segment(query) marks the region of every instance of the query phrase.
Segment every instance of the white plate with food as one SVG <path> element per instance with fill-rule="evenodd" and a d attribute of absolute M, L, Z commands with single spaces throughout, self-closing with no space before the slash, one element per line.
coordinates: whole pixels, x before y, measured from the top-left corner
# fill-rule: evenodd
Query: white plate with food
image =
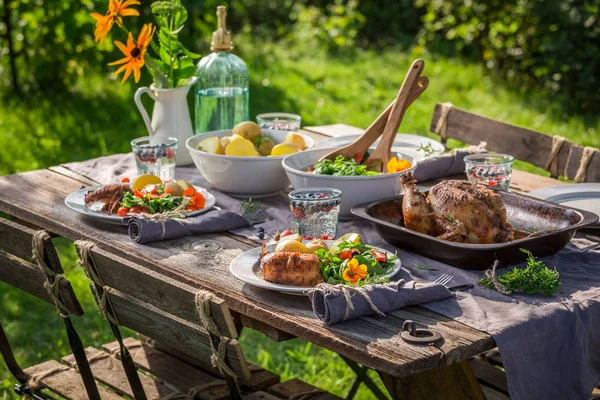
<path fill-rule="evenodd" d="M 418 160 L 443 153 L 446 150 L 443 144 L 435 140 L 423 136 L 399 133 L 394 140 L 392 150 L 393 152 L 406 154 Z M 314 149 L 336 148 L 343 147 L 355 141 L 360 135 L 345 135 L 347 136 L 334 137 L 317 142 L 313 148 Z M 380 139 L 379 139 L 372 144 L 373 147 L 376 147 Z"/>
<path fill-rule="evenodd" d="M 582 183 L 578 184 L 558 185 L 537 190 L 529 193 L 529 196 L 556 203 L 583 210 L 588 211 L 600 216 L 600 183 Z M 600 228 L 600 222 L 588 227 L 591 228 Z"/>
<path fill-rule="evenodd" d="M 331 240 L 299 241 L 296 235 L 286 240 L 282 238 L 279 242 L 252 249 L 235 258 L 230 265 L 230 271 L 237 278 L 252 286 L 292 294 L 301 295 L 320 283 L 362 285 L 387 281 L 401 270 L 401 261 L 396 255 L 380 248 L 363 244 L 358 234 L 348 234 L 335 241 Z"/>
<path fill-rule="evenodd" d="M 123 219 L 129 216 L 142 213 L 155 214 L 175 211 L 179 208 L 187 217 L 203 213 L 211 209 L 216 203 L 215 197 L 204 188 L 194 186 L 184 181 L 175 181 L 164 183 L 157 177 L 149 175 L 138 177 L 132 184 L 126 183 L 93 186 L 80 189 L 70 194 L 65 200 L 67 207 L 83 215 L 114 224 L 124 224 Z"/>

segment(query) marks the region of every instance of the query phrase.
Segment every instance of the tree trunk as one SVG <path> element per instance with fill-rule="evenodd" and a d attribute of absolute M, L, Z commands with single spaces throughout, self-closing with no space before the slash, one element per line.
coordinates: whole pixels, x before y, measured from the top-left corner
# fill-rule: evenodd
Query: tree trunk
<path fill-rule="evenodd" d="M 3 6 L 4 10 L 3 17 L 3 21 L 6 27 L 6 38 L 8 42 L 9 56 L 9 60 L 11 69 L 13 90 L 19 96 L 21 92 L 18 80 L 18 75 L 16 64 L 16 58 L 17 56 L 15 52 L 12 34 L 11 15 L 11 8 L 10 8 L 12 0 L 3 0 Z"/>

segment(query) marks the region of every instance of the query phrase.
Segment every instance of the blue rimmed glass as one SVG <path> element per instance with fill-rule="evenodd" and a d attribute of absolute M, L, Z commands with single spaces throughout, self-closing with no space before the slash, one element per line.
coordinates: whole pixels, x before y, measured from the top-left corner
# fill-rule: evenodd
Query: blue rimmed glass
<path fill-rule="evenodd" d="M 289 195 L 290 207 L 295 220 L 295 224 L 299 235 L 307 240 L 316 239 L 334 239 L 337 235 L 337 231 L 342 191 L 331 188 L 305 188 L 292 191 Z"/>
<path fill-rule="evenodd" d="M 173 137 L 141 137 L 131 141 L 132 150 L 134 155 L 139 176 L 140 175 L 151 174 L 159 177 L 164 181 L 173 180 L 175 175 L 175 161 L 178 145 L 178 140 Z"/>
<path fill-rule="evenodd" d="M 485 153 L 487 154 L 475 154 L 469 155 L 464 158 L 466 169 L 466 174 L 469 182 L 486 185 L 492 188 L 505 191 L 509 191 L 512 170 L 512 166 L 514 161 L 514 157 L 506 154 Z"/>

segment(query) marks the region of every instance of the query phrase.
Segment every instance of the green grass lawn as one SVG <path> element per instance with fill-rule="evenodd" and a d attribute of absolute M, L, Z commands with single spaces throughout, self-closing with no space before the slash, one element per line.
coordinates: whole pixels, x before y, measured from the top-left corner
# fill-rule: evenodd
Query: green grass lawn
<path fill-rule="evenodd" d="M 253 52 L 242 46 L 241 51 L 251 70 L 251 114 L 272 111 L 288 111 L 302 115 L 304 125 L 320 125 L 340 122 L 365 128 L 393 100 L 414 55 L 396 48 L 375 52 L 359 52 L 352 57 L 329 58 L 320 53 L 287 52 L 270 43 L 254 43 Z M 5 97 L 0 111 L 0 175 L 23 171 L 130 150 L 129 140 L 145 134 L 142 120 L 133 102 L 134 82 L 122 86 L 101 73 L 87 72 L 69 94 L 44 93 L 27 101 Z M 539 92 L 531 91 L 524 95 L 513 92 L 486 75 L 482 67 L 454 59 L 423 56 L 426 62 L 425 73 L 430 79 L 430 86 L 406 114 L 400 131 L 432 136 L 428 131 L 435 102 L 449 101 L 458 107 L 493 118 L 551 134 L 558 134 L 583 145 L 600 146 L 600 120 L 597 116 L 565 115 L 559 101 Z M 297 377 L 341 396 L 346 394 L 355 376 L 335 354 L 298 339 L 278 344 L 255 332 L 244 331 L 241 340 L 245 354 L 251 361 L 280 374 L 284 380 Z M 0 284 L 0 317 L 19 359 L 25 366 L 67 354 L 69 350 L 62 323 L 52 307 L 4 284 Z M 72 243 L 59 238 L 56 243 L 70 279 L 87 313 L 74 321 L 85 345 L 98 346 L 113 339 L 109 330 L 98 314 L 82 271 L 76 265 Z M 14 382 L 4 365 L 0 362 L 0 399 L 14 397 L 10 388 Z M 363 387 L 356 398 L 369 399 L 374 397 Z"/>

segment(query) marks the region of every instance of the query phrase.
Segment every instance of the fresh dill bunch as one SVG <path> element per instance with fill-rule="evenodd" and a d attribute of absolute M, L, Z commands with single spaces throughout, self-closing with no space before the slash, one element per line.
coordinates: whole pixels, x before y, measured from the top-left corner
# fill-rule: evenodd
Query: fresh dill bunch
<path fill-rule="evenodd" d="M 535 257 L 532 253 L 525 249 L 519 249 L 528 255 L 526 268 L 520 268 L 514 267 L 513 269 L 502 274 L 497 278 L 498 282 L 505 286 L 506 290 L 512 292 L 520 292 L 528 294 L 542 294 L 548 296 L 552 295 L 556 291 L 556 287 L 561 284 L 559 272 L 555 269 L 548 268 L 544 263 Z M 494 289 L 494 286 L 490 279 L 486 277 L 477 282 L 483 288 L 490 289 Z"/>

